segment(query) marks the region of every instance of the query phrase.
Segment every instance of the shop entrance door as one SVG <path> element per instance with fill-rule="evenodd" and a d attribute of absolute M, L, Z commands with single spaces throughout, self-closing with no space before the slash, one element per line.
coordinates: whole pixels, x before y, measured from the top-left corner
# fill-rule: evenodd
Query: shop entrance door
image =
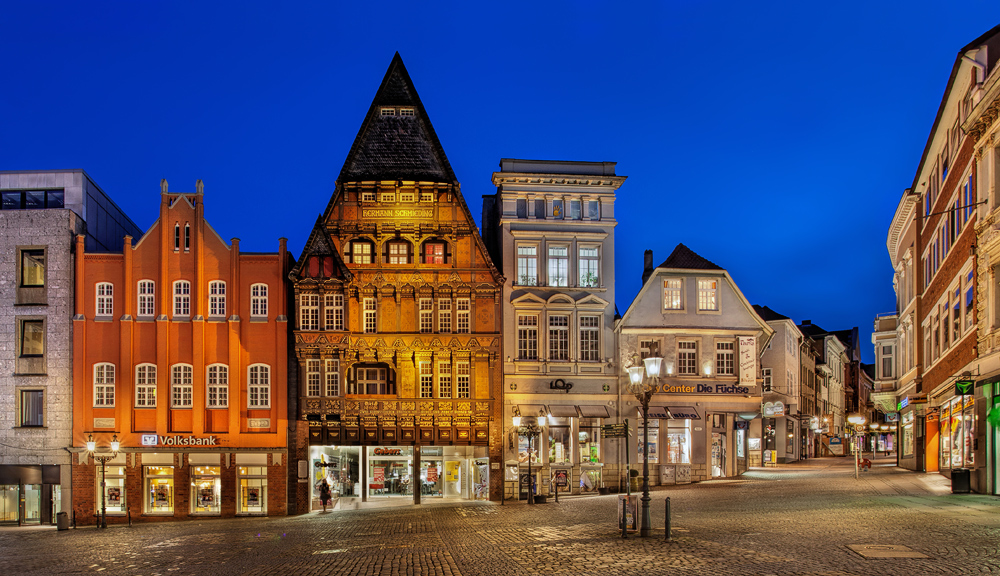
<path fill-rule="evenodd" d="M 712 433 L 711 464 L 711 475 L 713 478 L 725 476 L 724 458 L 725 448 L 725 435 L 718 433 Z"/>
<path fill-rule="evenodd" d="M 0 485 L 0 524 L 17 524 L 19 516 L 19 485 L 13 484 L 9 485 Z"/>
<path fill-rule="evenodd" d="M 24 485 L 24 503 L 23 508 L 22 523 L 29 524 L 37 524 L 41 522 L 41 502 L 42 486 L 37 484 Z"/>

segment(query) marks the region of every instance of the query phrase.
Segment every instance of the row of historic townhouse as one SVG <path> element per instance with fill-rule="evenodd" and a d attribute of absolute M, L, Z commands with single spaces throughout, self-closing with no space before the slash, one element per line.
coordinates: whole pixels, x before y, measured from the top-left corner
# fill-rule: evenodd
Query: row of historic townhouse
<path fill-rule="evenodd" d="M 144 234 L 82 173 L 0 173 L 0 225 L 26 236 L 6 235 L 3 265 L 20 279 L 0 286 L 8 321 L 17 325 L 16 341 L 0 347 L 13 378 L 0 379 L 2 398 L 16 398 L 16 409 L 0 411 L 2 519 L 51 522 L 54 510 L 72 511 L 77 523 L 135 520 L 304 513 L 329 503 L 343 509 L 378 500 L 414 501 L 437 498 L 494 499 L 526 496 L 529 491 L 579 493 L 619 487 L 627 463 L 648 456 L 654 482 L 673 483 L 736 475 L 758 462 L 796 459 L 831 449 L 842 429 L 846 390 L 860 388 L 850 375 L 858 334 L 821 331 L 749 304 L 727 271 L 680 244 L 659 267 L 647 252 L 641 290 L 621 316 L 615 308 L 615 192 L 624 182 L 612 162 L 571 162 L 504 159 L 492 177 L 498 192 L 483 198 L 482 237 L 402 61 L 396 54 L 373 100 L 322 214 L 316 220 L 297 261 L 281 239 L 275 253 L 241 253 L 239 240 L 223 241 L 205 221 L 203 184 L 192 193 L 172 192 L 161 182 L 159 217 Z M 623 374 L 649 357 L 663 358 L 663 372 L 636 395 Z M 604 426 L 628 421 L 631 439 L 607 437 Z M 647 442 L 637 441 L 638 423 L 647 416 Z M 83 227 L 82 213 L 100 218 Z"/>
<path fill-rule="evenodd" d="M 959 50 L 912 184 L 901 197 L 889 229 L 887 246 L 895 273 L 896 311 L 876 317 L 872 340 L 876 354 L 875 391 L 872 398 L 879 410 L 898 419 L 899 465 L 913 470 L 938 471 L 952 478 L 955 489 L 997 493 L 997 440 L 993 405 L 1000 390 L 1000 360 L 995 333 L 998 328 L 996 266 L 1000 259 L 997 243 L 996 220 L 1000 149 L 997 144 L 1000 75 L 996 64 L 1000 56 L 1000 27 L 996 27 Z"/>

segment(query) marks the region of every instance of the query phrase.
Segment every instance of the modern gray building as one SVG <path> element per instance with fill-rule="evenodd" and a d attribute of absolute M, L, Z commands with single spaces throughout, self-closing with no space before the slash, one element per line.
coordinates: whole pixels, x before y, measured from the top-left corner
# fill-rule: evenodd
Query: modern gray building
<path fill-rule="evenodd" d="M 556 484 L 562 494 L 596 491 L 603 485 L 618 486 L 619 440 L 603 440 L 600 425 L 618 422 L 618 377 L 614 329 L 615 307 L 614 269 L 615 193 L 627 178 L 615 174 L 616 163 L 501 159 L 500 171 L 492 174 L 497 193 L 483 198 L 483 237 L 494 261 L 506 276 L 502 294 L 504 375 L 505 484 L 508 496 L 519 487 L 526 498 L 528 459 L 540 493 L 550 493 Z M 512 418 L 535 419 L 541 414 L 547 418 L 540 435 L 529 449 L 528 437 L 519 435 Z"/>
<path fill-rule="evenodd" d="M 87 251 L 121 251 L 125 234 L 140 238 L 142 232 L 82 169 L 42 171 L 0 171 L 0 523 L 19 524 L 53 523 L 57 511 L 69 511 L 72 502 L 70 465 L 72 438 L 72 317 L 74 302 L 73 240 L 77 234 L 85 234 Z"/>

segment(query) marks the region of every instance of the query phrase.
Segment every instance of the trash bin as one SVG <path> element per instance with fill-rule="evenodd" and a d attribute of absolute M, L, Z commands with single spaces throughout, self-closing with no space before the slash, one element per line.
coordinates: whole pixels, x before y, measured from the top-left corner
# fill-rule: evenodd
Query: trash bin
<path fill-rule="evenodd" d="M 956 469 L 952 469 L 951 473 L 952 493 L 971 493 L 970 476 L 970 469 L 962 468 L 958 468 Z"/>
<path fill-rule="evenodd" d="M 69 517 L 67 512 L 58 512 L 56 516 L 57 518 L 57 530 L 68 530 L 70 526 L 69 521 Z"/>

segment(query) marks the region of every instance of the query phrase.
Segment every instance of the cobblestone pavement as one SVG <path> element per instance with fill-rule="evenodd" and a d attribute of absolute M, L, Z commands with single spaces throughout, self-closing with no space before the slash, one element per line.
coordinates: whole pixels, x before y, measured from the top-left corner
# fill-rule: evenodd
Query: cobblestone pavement
<path fill-rule="evenodd" d="M 322 513 L 282 518 L 202 520 L 56 532 L 53 528 L 0 529 L 0 570 L 4 574 L 124 574 L 139 576 L 206 574 L 466 575 L 590 574 L 905 575 L 1000 573 L 1000 498 L 984 495 L 951 495 L 948 480 L 939 475 L 907 472 L 882 459 L 856 481 L 851 460 L 821 459 L 751 471 L 742 477 L 654 489 L 652 496 L 653 537 L 621 539 L 615 522 L 616 495 L 563 498 L 559 504 L 489 503 L 458 503 Z M 892 545 L 905 546 L 920 558 L 868 558 L 852 550 L 851 545 L 870 545 L 867 554 L 883 552 Z M 664 498 L 671 497 L 673 541 L 664 541 Z"/>

